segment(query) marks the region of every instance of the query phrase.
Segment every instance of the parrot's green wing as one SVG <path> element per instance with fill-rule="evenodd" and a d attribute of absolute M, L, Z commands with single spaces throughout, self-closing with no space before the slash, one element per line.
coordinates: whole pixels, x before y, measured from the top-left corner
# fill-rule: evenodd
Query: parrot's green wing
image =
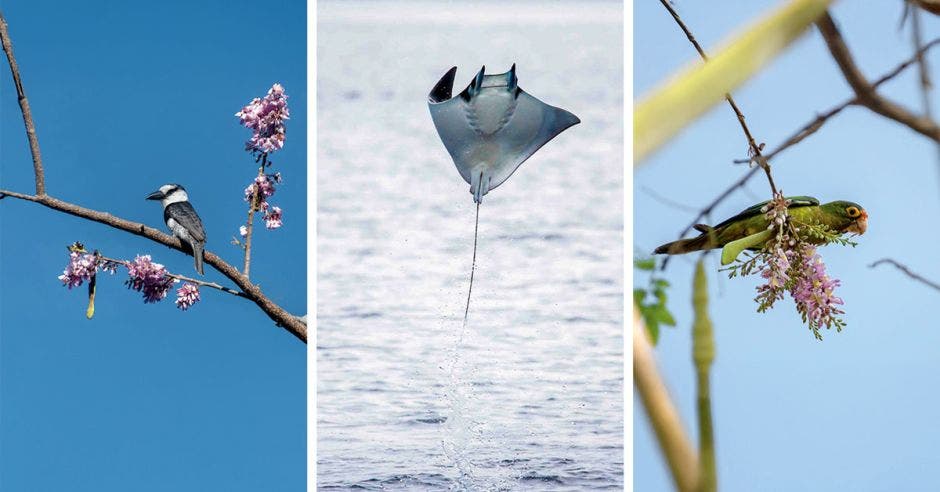
<path fill-rule="evenodd" d="M 754 205 L 715 226 L 714 229 L 719 229 L 732 223 L 750 218 L 762 213 L 761 209 L 771 201 L 768 200 Z M 788 208 L 793 208 L 809 206 L 816 206 L 820 205 L 819 200 L 813 197 L 807 196 L 796 196 L 785 198 L 791 202 Z"/>
<path fill-rule="evenodd" d="M 721 261 L 721 265 L 727 265 L 733 262 L 743 250 L 763 245 L 772 235 L 773 231 L 769 229 L 728 243 L 722 248 Z"/>

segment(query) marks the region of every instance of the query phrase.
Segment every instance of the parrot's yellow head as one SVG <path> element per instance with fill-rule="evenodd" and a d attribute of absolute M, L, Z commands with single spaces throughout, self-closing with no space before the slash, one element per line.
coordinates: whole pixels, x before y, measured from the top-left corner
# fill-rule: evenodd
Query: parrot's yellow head
<path fill-rule="evenodd" d="M 860 235 L 865 233 L 867 229 L 867 224 L 868 214 L 866 210 L 859 205 L 851 202 L 844 202 L 845 204 L 843 211 L 846 217 L 852 221 L 846 229 L 847 232 L 855 233 Z"/>
<path fill-rule="evenodd" d="M 867 228 L 868 213 L 862 206 L 854 202 L 846 201 L 835 201 L 823 205 L 820 207 L 823 213 L 830 217 L 829 225 L 842 233 L 852 233 L 860 235 L 865 233 Z"/>

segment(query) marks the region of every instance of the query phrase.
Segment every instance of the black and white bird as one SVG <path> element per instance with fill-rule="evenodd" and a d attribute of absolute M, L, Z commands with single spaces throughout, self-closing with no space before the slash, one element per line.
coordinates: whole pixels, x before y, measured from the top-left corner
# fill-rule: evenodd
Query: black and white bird
<path fill-rule="evenodd" d="M 201 219 L 189 201 L 185 190 L 180 184 L 165 184 L 156 191 L 147 196 L 146 200 L 160 200 L 163 207 L 165 223 L 175 236 L 191 247 L 195 261 L 195 269 L 199 274 L 203 275 L 203 254 L 206 236 Z"/>

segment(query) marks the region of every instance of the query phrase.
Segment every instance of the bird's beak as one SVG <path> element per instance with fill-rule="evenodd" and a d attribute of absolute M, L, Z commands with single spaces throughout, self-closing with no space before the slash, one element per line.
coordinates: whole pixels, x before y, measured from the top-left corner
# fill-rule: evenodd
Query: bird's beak
<path fill-rule="evenodd" d="M 165 197 L 163 193 L 159 190 L 156 191 L 151 193 L 144 199 L 149 200 L 160 200 L 164 198 Z"/>
<path fill-rule="evenodd" d="M 867 224 L 868 216 L 867 212 L 863 210 L 859 218 L 855 220 L 853 224 L 849 227 L 849 231 L 861 235 L 865 233 L 867 229 Z"/>

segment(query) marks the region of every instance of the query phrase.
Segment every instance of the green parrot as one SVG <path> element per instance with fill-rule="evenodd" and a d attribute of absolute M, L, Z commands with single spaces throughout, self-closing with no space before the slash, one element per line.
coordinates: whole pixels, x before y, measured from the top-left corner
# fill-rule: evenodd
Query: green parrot
<path fill-rule="evenodd" d="M 662 245 L 654 250 L 654 254 L 682 254 L 702 250 L 723 248 L 721 264 L 729 264 L 745 249 L 760 249 L 773 234 L 769 227 L 770 223 L 762 209 L 770 201 L 765 201 L 750 207 L 738 214 L 712 227 L 702 224 L 696 224 L 693 228 L 701 233 L 698 237 L 682 239 Z M 788 208 L 789 215 L 794 222 L 821 224 L 827 226 L 829 230 L 838 233 L 852 233 L 860 235 L 866 233 L 868 214 L 858 203 L 846 201 L 836 201 L 820 205 L 816 198 L 805 196 L 786 197 L 791 202 Z M 810 242 L 820 243 L 820 239 L 808 238 Z"/>

